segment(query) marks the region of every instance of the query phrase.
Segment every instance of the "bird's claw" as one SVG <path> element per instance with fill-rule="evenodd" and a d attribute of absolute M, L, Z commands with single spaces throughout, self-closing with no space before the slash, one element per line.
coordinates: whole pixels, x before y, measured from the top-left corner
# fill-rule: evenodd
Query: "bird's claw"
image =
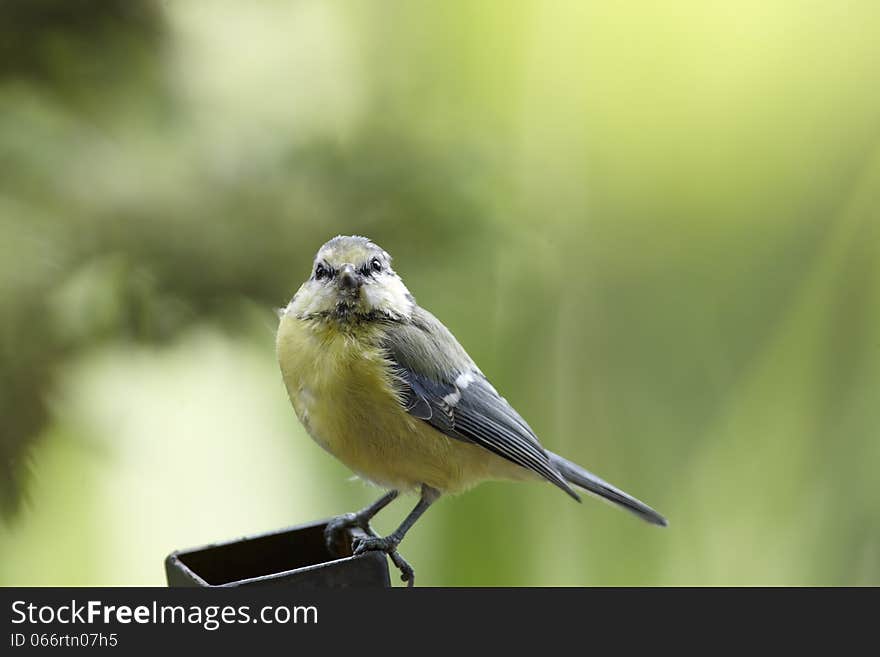
<path fill-rule="evenodd" d="M 380 537 L 374 535 L 370 536 L 356 537 L 352 544 L 352 549 L 355 556 L 371 551 L 380 551 L 389 554 L 395 551 L 399 542 L 390 537 Z"/>
<path fill-rule="evenodd" d="M 394 564 L 401 572 L 401 580 L 407 584 L 407 587 L 414 587 L 415 576 L 414 571 L 410 564 L 409 564 L 396 550 L 388 554 Z"/>
<path fill-rule="evenodd" d="M 345 532 L 352 528 L 359 528 L 371 536 L 376 536 L 369 524 L 369 520 L 356 513 L 347 513 L 339 516 L 335 517 L 329 521 L 324 530 L 324 537 L 326 546 L 330 552 L 336 552 L 337 547 L 342 544 L 342 539 Z"/>
<path fill-rule="evenodd" d="M 414 570 L 406 560 L 401 556 L 397 550 L 399 540 L 392 537 L 380 537 L 373 534 L 369 536 L 355 538 L 352 545 L 352 551 L 355 556 L 359 555 L 372 551 L 380 551 L 386 553 L 393 563 L 401 572 L 401 580 L 407 583 L 407 587 L 413 587 L 415 579 Z"/>

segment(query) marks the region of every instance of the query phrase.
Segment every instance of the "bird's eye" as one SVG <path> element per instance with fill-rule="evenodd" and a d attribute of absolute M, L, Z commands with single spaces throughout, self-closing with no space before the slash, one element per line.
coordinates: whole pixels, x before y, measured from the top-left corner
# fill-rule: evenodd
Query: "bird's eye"
<path fill-rule="evenodd" d="M 326 268 L 323 264 L 319 263 L 315 268 L 314 276 L 316 280 L 322 280 L 327 276 L 328 272 Z"/>
<path fill-rule="evenodd" d="M 381 261 L 377 258 L 373 258 L 370 264 L 370 266 L 373 272 L 379 272 L 382 270 L 382 266 Z"/>

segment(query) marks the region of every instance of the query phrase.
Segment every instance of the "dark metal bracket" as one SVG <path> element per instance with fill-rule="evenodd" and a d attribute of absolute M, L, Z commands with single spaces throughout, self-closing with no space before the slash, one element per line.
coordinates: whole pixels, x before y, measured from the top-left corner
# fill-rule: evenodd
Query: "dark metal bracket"
<path fill-rule="evenodd" d="M 355 537 L 365 535 L 357 528 L 350 530 L 331 552 L 325 544 L 323 534 L 328 519 L 312 523 L 189 549 L 174 551 L 165 560 L 166 579 L 170 587 L 229 587 L 263 585 L 279 585 L 302 588 L 391 587 L 386 554 L 379 552 L 370 552 L 357 556 L 351 554 L 351 543 Z"/>

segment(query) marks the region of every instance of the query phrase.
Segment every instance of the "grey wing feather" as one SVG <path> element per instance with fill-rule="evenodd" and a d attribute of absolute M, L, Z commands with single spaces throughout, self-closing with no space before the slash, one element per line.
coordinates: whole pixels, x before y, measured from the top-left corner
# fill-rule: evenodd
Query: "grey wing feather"
<path fill-rule="evenodd" d="M 453 429 L 453 411 L 450 405 L 444 400 L 445 395 L 454 394 L 455 386 L 433 382 L 419 375 L 394 361 L 394 367 L 399 379 L 405 384 L 403 388 L 405 409 L 412 415 L 428 422 L 445 433 Z"/>
<path fill-rule="evenodd" d="M 537 473 L 575 498 L 580 499 L 553 464 L 532 430 L 513 408 L 502 398 L 474 364 L 448 330 L 428 312 L 419 308 L 412 324 L 397 324 L 388 330 L 384 346 L 402 387 L 404 406 L 410 414 L 423 420 L 449 437 L 478 445 L 514 463 Z"/>

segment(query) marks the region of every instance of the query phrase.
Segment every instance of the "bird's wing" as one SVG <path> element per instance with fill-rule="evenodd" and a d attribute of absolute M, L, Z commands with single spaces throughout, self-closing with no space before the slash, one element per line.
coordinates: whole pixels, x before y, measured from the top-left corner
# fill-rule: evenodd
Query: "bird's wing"
<path fill-rule="evenodd" d="M 383 346 L 401 389 L 401 399 L 407 411 L 449 437 L 478 445 L 522 467 L 532 470 L 577 499 L 577 495 L 554 466 L 532 430 L 523 419 L 495 389 L 474 364 L 448 330 L 428 312 L 420 308 L 411 324 L 398 324 L 388 329 Z"/>

